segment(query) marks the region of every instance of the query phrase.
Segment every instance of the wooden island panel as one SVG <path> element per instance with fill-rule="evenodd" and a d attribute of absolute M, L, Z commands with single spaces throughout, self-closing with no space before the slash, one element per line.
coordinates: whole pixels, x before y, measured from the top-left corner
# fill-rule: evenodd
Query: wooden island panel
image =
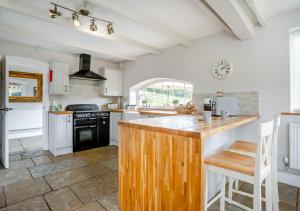
<path fill-rule="evenodd" d="M 194 211 L 204 211 L 205 187 L 204 157 L 205 141 L 208 137 L 242 126 L 257 120 L 259 116 L 237 116 L 226 119 L 216 118 L 209 124 L 203 122 L 201 116 L 193 115 L 180 115 L 178 116 L 172 116 L 156 118 L 120 121 L 119 126 L 119 205 L 122 211 L 169 211 L 178 210 L 185 211 L 189 210 Z"/>
<path fill-rule="evenodd" d="M 120 138 L 119 163 L 119 205 L 122 211 L 150 211 L 154 210 L 158 211 L 179 210 L 201 210 L 203 205 L 204 198 L 204 187 L 202 187 L 204 177 L 203 166 L 203 148 L 202 143 L 199 138 L 183 136 L 179 135 L 136 128 L 124 125 L 120 125 L 119 129 L 121 134 Z"/>

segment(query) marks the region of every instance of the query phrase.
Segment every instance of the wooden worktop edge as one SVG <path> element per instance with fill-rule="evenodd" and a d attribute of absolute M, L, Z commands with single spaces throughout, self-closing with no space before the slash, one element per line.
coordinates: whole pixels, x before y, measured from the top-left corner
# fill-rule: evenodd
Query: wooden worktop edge
<path fill-rule="evenodd" d="M 73 114 L 73 112 L 71 111 L 49 111 L 50 114 L 61 115 Z"/>

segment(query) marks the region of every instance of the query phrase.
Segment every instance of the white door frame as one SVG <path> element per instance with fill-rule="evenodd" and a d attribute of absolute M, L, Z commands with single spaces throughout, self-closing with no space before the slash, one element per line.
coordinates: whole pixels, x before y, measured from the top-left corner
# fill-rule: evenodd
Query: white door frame
<path fill-rule="evenodd" d="M 6 65 L 5 66 L 7 76 L 12 65 L 15 66 L 19 66 L 29 68 L 23 71 L 26 72 L 36 72 L 43 73 L 43 148 L 44 150 L 48 150 L 48 122 L 49 100 L 49 90 L 48 92 L 49 86 L 49 64 L 44 62 L 39 61 L 34 59 L 24 57 L 12 56 L 5 56 Z M 9 146 L 9 143 L 6 144 Z M 6 151 L 9 148 L 7 147 Z"/>

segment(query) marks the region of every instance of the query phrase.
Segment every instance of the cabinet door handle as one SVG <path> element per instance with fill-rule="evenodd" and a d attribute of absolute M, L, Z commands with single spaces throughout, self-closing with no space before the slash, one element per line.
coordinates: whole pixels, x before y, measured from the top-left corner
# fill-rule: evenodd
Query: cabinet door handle
<path fill-rule="evenodd" d="M 65 85 L 65 93 L 67 93 L 68 89 L 68 87 L 69 86 Z"/>
<path fill-rule="evenodd" d="M 105 93 L 107 93 L 107 88 L 105 88 Z"/>

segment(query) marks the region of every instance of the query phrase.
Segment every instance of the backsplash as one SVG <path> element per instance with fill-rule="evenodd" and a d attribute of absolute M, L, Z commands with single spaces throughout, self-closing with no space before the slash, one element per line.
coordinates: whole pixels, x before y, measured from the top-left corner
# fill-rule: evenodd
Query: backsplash
<path fill-rule="evenodd" d="M 260 110 L 260 106 L 259 99 L 260 97 L 259 92 L 227 92 L 229 93 L 225 93 L 225 96 L 238 98 L 240 103 L 240 114 L 243 115 L 251 115 L 258 114 Z M 204 94 L 206 93 L 194 93 L 193 96 L 193 101 L 198 111 L 202 111 L 203 109 L 203 99 L 216 96 L 216 93 Z"/>
<path fill-rule="evenodd" d="M 108 103 L 112 103 L 118 102 L 118 97 L 105 97 L 100 95 L 99 84 L 102 82 L 97 81 L 81 80 L 71 79 L 69 85 L 69 93 L 65 96 L 50 96 L 50 104 L 52 104 L 54 100 L 55 102 L 56 100 L 58 104 L 61 104 L 63 109 L 68 105 L 73 104 L 96 104 L 101 107 Z"/>

